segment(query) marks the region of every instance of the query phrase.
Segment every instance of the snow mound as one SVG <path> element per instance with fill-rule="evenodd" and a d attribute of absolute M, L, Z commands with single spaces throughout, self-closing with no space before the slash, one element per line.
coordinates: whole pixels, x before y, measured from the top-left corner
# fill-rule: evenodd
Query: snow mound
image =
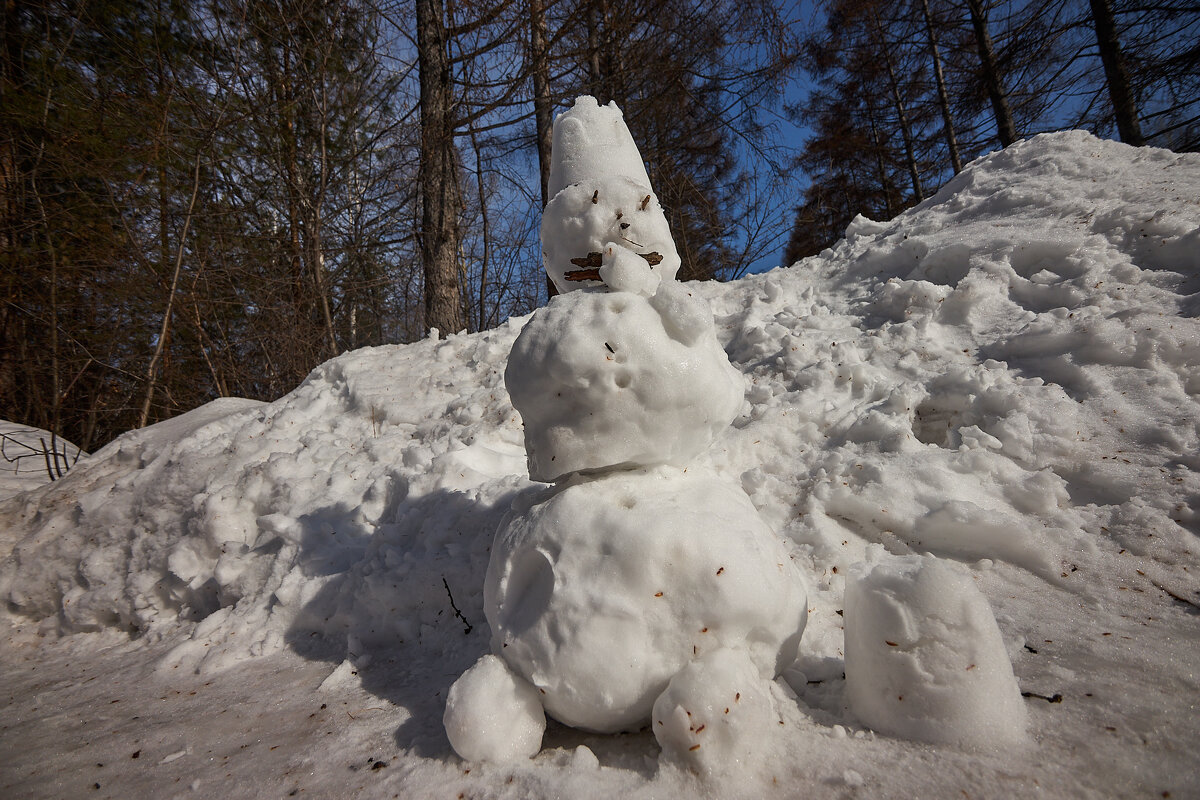
<path fill-rule="evenodd" d="M 852 568 L 845 592 L 845 637 L 846 689 L 851 711 L 875 730 L 903 738 L 981 748 L 1022 742 L 1025 735 L 1025 709 L 1002 638 L 987 602 L 968 574 L 944 561 L 926 556 L 910 556 Z"/>
<path fill-rule="evenodd" d="M 649 720 L 652 706 L 673 675 L 694 657 L 721 648 L 744 648 L 761 676 L 769 680 L 793 662 L 807 619 L 805 580 L 782 542 L 761 521 L 745 494 L 727 481 L 698 472 L 663 468 L 610 474 L 591 480 L 578 479 L 525 512 L 519 508 L 498 534 L 485 586 L 485 606 L 493 637 L 492 649 L 542 692 L 544 706 L 553 717 L 574 727 L 607 732 L 638 729 Z"/>

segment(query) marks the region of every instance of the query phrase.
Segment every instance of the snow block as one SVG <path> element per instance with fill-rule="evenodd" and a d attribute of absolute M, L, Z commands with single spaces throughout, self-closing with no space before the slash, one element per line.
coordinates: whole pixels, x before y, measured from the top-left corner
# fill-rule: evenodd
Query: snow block
<path fill-rule="evenodd" d="M 904 556 L 872 565 L 854 564 L 847 578 L 844 610 L 846 691 L 851 711 L 864 723 L 879 732 L 898 737 L 937 743 L 950 743 L 975 749 L 1022 742 L 1025 737 L 1026 711 L 1001 636 L 987 601 L 963 568 L 929 556 Z"/>
<path fill-rule="evenodd" d="M 552 162 L 547 191 L 552 196 L 568 186 L 600 176 L 620 177 L 646 187 L 650 187 L 650 181 L 639 151 L 616 103 L 612 101 L 602 107 L 592 96 L 580 96 L 575 100 L 571 109 L 557 116 L 553 127 Z"/>

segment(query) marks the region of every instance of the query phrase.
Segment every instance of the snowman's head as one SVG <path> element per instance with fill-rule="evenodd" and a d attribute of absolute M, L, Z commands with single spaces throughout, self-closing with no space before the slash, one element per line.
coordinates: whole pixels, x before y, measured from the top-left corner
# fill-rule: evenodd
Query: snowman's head
<path fill-rule="evenodd" d="M 652 188 L 644 163 L 619 108 L 613 103 L 602 106 L 591 96 L 583 96 L 555 120 L 551 167 L 548 188 L 552 198 L 544 210 L 541 233 L 545 269 L 560 293 L 605 283 L 599 269 L 614 262 L 611 246 L 622 247 L 645 262 L 650 273 L 640 285 L 674 279 L 681 263 L 662 208 Z M 619 272 L 628 278 L 631 271 L 627 262 Z"/>
<path fill-rule="evenodd" d="M 548 204 L 543 215 L 541 230 L 544 264 L 547 272 L 561 293 L 600 283 L 599 269 L 603 264 L 607 245 L 616 245 L 639 257 L 660 280 L 673 280 L 679 268 L 680 259 L 661 206 L 651 189 L 627 178 L 617 177 L 579 182 L 562 189 Z"/>

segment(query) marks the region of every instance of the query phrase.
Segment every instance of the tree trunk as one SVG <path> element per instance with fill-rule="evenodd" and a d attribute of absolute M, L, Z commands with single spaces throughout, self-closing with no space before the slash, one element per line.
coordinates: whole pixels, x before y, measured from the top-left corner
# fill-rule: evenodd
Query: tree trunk
<path fill-rule="evenodd" d="M 425 331 L 435 327 L 444 334 L 456 333 L 464 329 L 456 262 L 458 247 L 456 172 L 451 79 L 447 54 L 443 0 L 416 0 L 418 59 L 420 78 L 420 149 L 419 182 L 422 194 L 422 214 L 420 241 L 424 277 Z"/>
<path fill-rule="evenodd" d="M 919 202 L 925 200 L 915 157 L 915 150 L 912 132 L 908 117 L 907 110 L 900 91 L 899 82 L 891 58 L 887 40 L 877 16 L 872 15 L 878 38 L 880 48 L 886 68 L 893 100 L 904 143 L 908 168 L 915 200 Z"/>
<path fill-rule="evenodd" d="M 588 82 L 591 93 L 601 105 L 608 101 L 603 95 L 602 78 L 600 54 L 600 13 L 595 2 L 590 2 L 586 10 L 587 41 L 588 55 Z"/>
<path fill-rule="evenodd" d="M 891 182 L 888 176 L 883 159 L 883 146 L 878 133 L 875 117 L 873 104 L 868 104 L 868 119 L 875 156 L 875 164 L 879 183 L 884 195 L 885 211 L 887 219 L 892 219 L 897 213 L 893 203 L 893 192 Z"/>
<path fill-rule="evenodd" d="M 552 135 L 551 102 L 549 86 L 549 68 L 546 21 L 543 0 L 530 0 L 531 48 L 533 94 L 536 134 L 536 143 L 539 166 L 541 198 L 543 210 L 549 201 L 548 189 L 551 161 Z M 548 275 L 546 281 L 548 297 L 553 297 L 558 291 Z"/>
<path fill-rule="evenodd" d="M 1089 0 L 1100 55 L 1117 126 L 1121 142 L 1141 147 L 1145 142 L 1141 131 L 1136 104 L 1130 85 L 1123 54 L 1117 34 L 1111 3 L 1107 0 Z"/>
<path fill-rule="evenodd" d="M 198 152 L 195 158 L 191 195 L 177 247 L 172 279 L 155 349 L 146 370 L 146 391 L 139 416 L 138 428 L 147 426 L 158 379 L 158 368 L 170 336 L 171 325 L 185 250 L 185 246 L 193 216 L 200 187 L 201 167 L 201 156 Z"/>
<path fill-rule="evenodd" d="M 921 0 L 928 41 L 933 61 L 939 106 L 942 114 L 945 136 L 953 171 L 956 175 L 963 170 L 951 113 L 941 60 L 932 19 L 929 8 L 928 0 Z"/>
<path fill-rule="evenodd" d="M 1011 112 L 1000 78 L 993 46 L 984 16 L 980 0 L 967 0 L 968 7 L 975 35 L 984 81 L 993 109 L 997 124 L 998 137 L 1002 147 L 1006 147 L 1015 142 L 1018 138 Z"/>
<path fill-rule="evenodd" d="M 547 45 L 547 30 L 544 9 L 542 0 L 529 0 L 531 31 L 531 50 L 533 93 L 536 131 L 536 143 L 540 175 L 541 200 L 543 208 L 549 202 L 548 187 L 551 162 L 552 133 L 551 104 L 549 85 L 549 67 Z"/>

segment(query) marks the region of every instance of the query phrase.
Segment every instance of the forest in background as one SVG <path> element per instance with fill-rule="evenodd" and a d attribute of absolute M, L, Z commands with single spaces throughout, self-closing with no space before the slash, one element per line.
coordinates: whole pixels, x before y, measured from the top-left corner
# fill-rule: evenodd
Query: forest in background
<path fill-rule="evenodd" d="M 1030 2 L 971 0 L 822 0 L 812 5 L 768 0 L 264 0 L 5 1 L 0 58 L 0 417 L 46 429 L 90 451 L 126 431 L 181 413 L 221 395 L 273 400 L 294 388 L 317 364 L 347 349 L 417 340 L 430 331 L 484 330 L 547 301 L 537 233 L 549 169 L 551 119 L 581 93 L 618 102 L 641 149 L 683 257 L 681 279 L 734 279 L 786 244 L 786 263 L 833 244 L 856 214 L 887 220 L 931 194 L 975 156 L 1034 133 L 1075 126 L 1128 142 L 1189 150 L 1200 149 L 1200 9 L 1185 0 Z M 803 140 L 783 135 L 785 115 L 807 132 Z"/>

